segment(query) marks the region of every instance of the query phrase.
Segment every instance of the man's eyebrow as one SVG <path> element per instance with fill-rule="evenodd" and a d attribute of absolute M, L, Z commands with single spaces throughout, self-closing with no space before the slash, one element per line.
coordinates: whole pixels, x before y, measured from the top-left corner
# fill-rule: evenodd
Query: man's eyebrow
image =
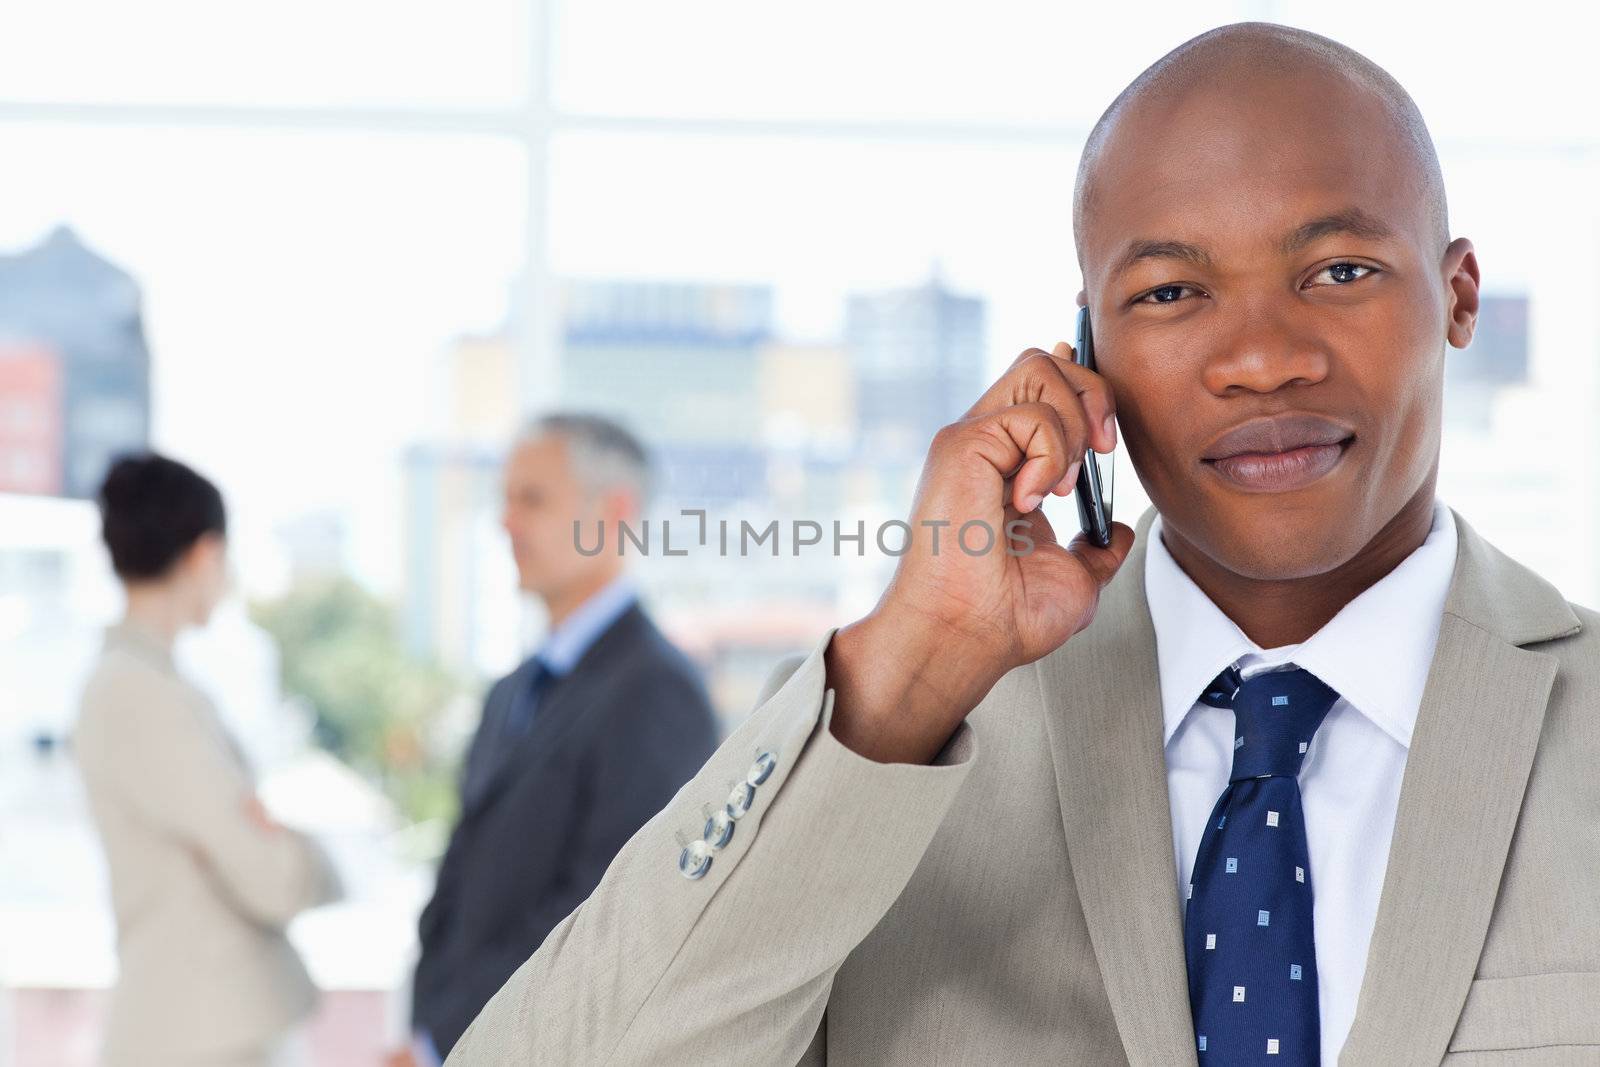
<path fill-rule="evenodd" d="M 1212 258 L 1202 249 L 1186 242 L 1171 240 L 1135 240 L 1130 243 L 1111 271 L 1111 276 L 1116 276 L 1143 259 L 1176 259 L 1192 263 L 1200 267 L 1210 267 Z"/>
<path fill-rule="evenodd" d="M 1279 241 L 1279 251 L 1285 255 L 1292 255 L 1322 237 L 1340 233 L 1370 240 L 1380 240 L 1394 236 L 1393 230 L 1378 218 L 1358 208 L 1351 207 L 1316 218 L 1294 228 Z M 1178 259 L 1206 269 L 1212 265 L 1211 257 L 1204 249 L 1184 241 L 1138 239 L 1131 241 L 1112 269 L 1111 276 L 1115 277 L 1140 261 L 1150 259 Z"/>
<path fill-rule="evenodd" d="M 1296 227 L 1281 239 L 1279 249 L 1285 255 L 1292 255 L 1322 237 L 1334 234 L 1344 234 L 1368 240 L 1379 240 L 1392 237 L 1394 233 L 1387 224 L 1358 208 L 1352 207 L 1317 218 Z"/>

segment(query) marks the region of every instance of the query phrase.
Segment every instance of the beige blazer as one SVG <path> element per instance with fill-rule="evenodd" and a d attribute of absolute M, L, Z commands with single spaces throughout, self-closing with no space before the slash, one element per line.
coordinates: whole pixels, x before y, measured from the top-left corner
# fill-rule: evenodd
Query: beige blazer
<path fill-rule="evenodd" d="M 1106 591 L 1093 625 L 1049 655 L 1002 678 L 930 766 L 880 765 L 853 754 L 830 735 L 823 641 L 776 670 L 754 712 L 668 806 L 626 845 L 597 887 L 491 1001 L 450 1057 L 449 1066 L 674 1064 L 943 1065 L 1196 1065 L 1166 787 L 1155 639 L 1141 585 L 1150 511 L 1139 522 L 1134 552 Z M 1600 614 L 1569 605 L 1551 585 L 1491 547 L 1457 516 L 1458 558 L 1409 756 L 1369 960 L 1341 1067 L 1378 1064 L 1600 1064 Z M 707 816 L 766 751 L 777 763 L 701 878 L 679 874 L 680 849 L 701 837 Z"/>
<path fill-rule="evenodd" d="M 325 854 L 308 838 L 292 830 L 264 828 L 246 814 L 253 787 L 247 767 L 207 698 L 177 675 L 169 652 L 152 636 L 126 623 L 109 629 L 103 653 L 86 685 L 72 742 L 107 856 L 117 929 L 119 977 L 111 998 L 102 1056 L 107 1067 L 248 1062 L 264 1058 L 287 1030 L 314 1007 L 316 991 L 283 931 L 291 917 L 306 908 L 338 898 L 339 884 Z"/>

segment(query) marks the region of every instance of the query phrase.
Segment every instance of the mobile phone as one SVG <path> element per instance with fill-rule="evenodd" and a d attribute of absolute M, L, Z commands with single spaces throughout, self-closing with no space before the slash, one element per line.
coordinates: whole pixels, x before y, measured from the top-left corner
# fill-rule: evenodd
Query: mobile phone
<path fill-rule="evenodd" d="M 1108 547 L 1111 542 L 1112 504 L 1110 479 L 1104 476 L 1111 472 L 1112 461 L 1109 453 L 1105 458 L 1105 470 L 1101 464 L 1101 457 L 1093 451 L 1086 449 L 1076 484 L 1075 499 L 1082 529 L 1098 547 Z M 1090 370 L 1096 370 L 1089 308 L 1085 306 L 1078 309 L 1074 362 Z"/>

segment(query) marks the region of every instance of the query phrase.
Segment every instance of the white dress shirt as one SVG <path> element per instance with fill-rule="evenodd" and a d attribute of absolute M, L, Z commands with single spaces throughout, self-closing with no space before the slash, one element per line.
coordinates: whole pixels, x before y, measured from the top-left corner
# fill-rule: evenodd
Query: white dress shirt
<path fill-rule="evenodd" d="M 1231 773 L 1235 724 L 1233 711 L 1200 703 L 1198 697 L 1221 670 L 1235 663 L 1245 677 L 1291 662 L 1304 668 L 1341 694 L 1312 739 L 1299 774 L 1315 893 L 1314 923 L 1323 1064 L 1334 1064 L 1351 1028 L 1382 887 L 1408 748 L 1433 654 L 1456 557 L 1456 530 L 1450 510 L 1436 501 L 1432 529 L 1422 545 L 1302 644 L 1263 650 L 1240 630 L 1179 567 L 1162 542 L 1160 516 L 1151 525 L 1145 565 L 1146 596 L 1156 636 L 1164 722 L 1165 757 L 1180 900 L 1184 900 L 1201 836 Z"/>

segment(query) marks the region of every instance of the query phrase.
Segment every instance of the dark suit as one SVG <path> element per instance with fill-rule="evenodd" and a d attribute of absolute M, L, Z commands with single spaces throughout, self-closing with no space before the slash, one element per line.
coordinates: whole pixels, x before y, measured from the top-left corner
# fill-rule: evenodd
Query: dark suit
<path fill-rule="evenodd" d="M 534 665 L 531 658 L 491 689 L 462 774 L 462 811 L 440 868 L 435 893 L 420 919 L 421 956 L 413 985 L 413 1026 L 428 1033 L 444 1056 L 494 993 L 539 946 L 550 931 L 593 891 L 618 849 L 696 773 L 718 744 L 716 720 L 698 672 L 635 602 L 596 638 L 571 670 L 545 685 L 526 735 L 508 743 L 502 726 L 518 688 L 527 686 Z"/>

